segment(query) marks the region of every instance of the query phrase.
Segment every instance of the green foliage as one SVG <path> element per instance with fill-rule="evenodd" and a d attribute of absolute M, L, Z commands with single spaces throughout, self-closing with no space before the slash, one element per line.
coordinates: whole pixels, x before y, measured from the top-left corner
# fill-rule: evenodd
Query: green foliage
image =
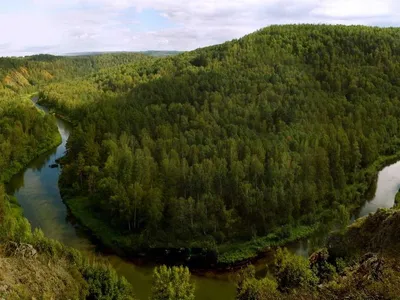
<path fill-rule="evenodd" d="M 57 241 L 46 238 L 41 230 L 37 229 L 32 233 L 29 222 L 22 216 L 20 208 L 14 203 L 7 202 L 5 206 L 6 208 L 3 220 L 0 224 L 0 246 L 10 241 L 21 243 L 27 243 L 32 245 L 42 257 L 46 257 L 56 263 L 59 261 L 65 261 L 69 262 L 70 266 L 69 272 L 73 275 L 79 287 L 82 298 L 91 299 L 111 299 L 116 300 L 121 299 L 133 299 L 133 294 L 130 285 L 123 277 L 119 277 L 113 269 L 103 261 L 94 262 L 77 250 L 65 246 Z"/>
<path fill-rule="evenodd" d="M 37 90 L 37 86 L 51 82 L 68 79 L 78 76 L 85 76 L 105 68 L 110 68 L 140 60 L 146 60 L 147 56 L 137 53 L 120 53 L 116 54 L 107 54 L 92 56 L 80 56 L 66 57 L 47 55 L 38 55 L 22 58 L 0 57 L 0 96 L 5 93 L 20 93 L 29 92 Z"/>
<path fill-rule="evenodd" d="M 348 210 L 347 210 L 345 206 L 341 205 L 339 205 L 338 210 L 338 214 L 337 218 L 339 225 L 342 230 L 345 230 L 350 220 L 350 214 Z"/>
<path fill-rule="evenodd" d="M 317 251 L 312 254 L 309 259 L 310 263 L 310 267 L 318 279 L 319 277 L 319 282 L 324 282 L 332 280 L 336 274 L 336 267 L 329 263 L 328 258 L 329 260 L 329 255 L 328 250 L 325 248 Z M 339 260 L 339 271 L 342 267 Z"/>
<path fill-rule="evenodd" d="M 276 257 L 278 289 L 280 292 L 275 291 L 273 299 L 398 299 L 400 282 L 399 247 L 400 237 L 397 233 L 399 224 L 399 212 L 396 208 L 389 210 L 381 210 L 348 227 L 345 231 L 335 233 L 327 243 L 328 249 L 321 249 L 311 255 L 309 259 L 310 264 L 303 258 L 279 249 Z M 260 298 L 260 292 L 273 283 L 268 277 L 256 279 L 253 266 L 241 272 L 239 278 L 237 292 L 237 299 L 245 300 L 252 299 L 271 299 L 271 292 Z M 314 274 L 312 280 L 304 282 L 304 278 L 309 278 L 310 272 Z M 343 253 L 343 256 L 332 257 L 334 253 Z M 313 290 L 312 286 L 318 282 L 318 288 Z M 337 250 L 333 253 L 332 249 L 333 244 Z M 286 288 L 282 288 L 282 282 Z M 267 284 L 262 283 L 267 280 Z"/>
<path fill-rule="evenodd" d="M 259 239 L 273 233 L 282 241 L 293 238 L 292 228 L 308 227 L 336 216 L 342 226 L 347 222 L 351 209 L 361 204 L 382 163 L 389 157 L 396 157 L 399 149 L 400 83 L 398 79 L 400 57 L 399 30 L 391 28 L 373 28 L 358 26 L 326 26 L 301 25 L 297 26 L 272 26 L 231 42 L 170 57 L 141 59 L 77 78 L 64 80 L 41 87 L 41 102 L 76 121 L 78 125 L 70 138 L 60 183 L 66 187 L 73 187 L 72 194 L 86 197 L 86 206 L 122 236 L 131 236 L 132 241 L 142 240 L 145 247 L 160 246 L 188 247 L 192 245 L 212 242 L 222 249 L 242 243 L 250 245 L 226 255 L 221 261 L 229 262 L 253 256 L 263 244 L 267 246 L 272 242 Z"/>
<path fill-rule="evenodd" d="M 278 285 L 275 281 L 266 277 L 259 280 L 255 278 L 255 271 L 254 266 L 250 265 L 245 269 L 240 271 L 237 285 L 237 289 L 236 300 L 266 300 L 279 299 L 279 294 L 277 290 Z"/>
<path fill-rule="evenodd" d="M 278 289 L 283 292 L 288 292 L 292 290 L 301 289 L 311 289 L 315 286 L 318 281 L 318 279 L 313 273 L 309 266 L 308 260 L 300 256 L 291 253 L 285 248 L 279 248 L 276 253 L 275 258 L 275 274 L 278 284 Z"/>
<path fill-rule="evenodd" d="M 194 284 L 191 282 L 189 269 L 186 267 L 170 267 L 164 266 L 157 267 L 154 269 L 153 280 L 153 286 L 151 300 L 194 300 L 195 298 L 194 294 L 195 288 Z"/>
<path fill-rule="evenodd" d="M 400 203 L 400 189 L 396 194 L 395 196 L 394 207 L 399 207 Z"/>
<path fill-rule="evenodd" d="M 336 258 L 335 264 L 337 272 L 337 273 L 342 275 L 344 272 L 347 265 L 344 259 L 342 258 Z"/>
<path fill-rule="evenodd" d="M 382 252 L 397 256 L 398 250 L 400 246 L 400 240 L 398 230 L 400 223 L 400 211 L 396 209 L 379 209 L 376 213 L 358 220 L 347 228 L 346 231 L 342 232 L 333 233 L 330 235 L 327 243 L 330 256 L 334 259 L 339 258 L 349 258 L 356 257 L 369 252 Z"/>
<path fill-rule="evenodd" d="M 61 138 L 56 127 L 54 117 L 42 114 L 34 107 L 30 100 L 29 96 L 19 97 L 15 96 L 3 99 L 0 95 L 0 171 L 0 182 L 9 181 L 11 176 L 19 171 L 34 158 L 54 147 L 61 142 Z"/>
<path fill-rule="evenodd" d="M 92 234 L 104 245 L 111 249 L 122 250 L 128 253 L 134 249 L 140 249 L 141 243 L 140 238 L 135 239 L 131 239 L 131 237 L 122 235 L 117 231 L 113 230 L 105 220 L 90 209 L 87 198 L 82 197 L 70 198 L 65 194 L 63 196 L 66 203 L 70 209 L 73 214 L 85 228 L 90 228 Z"/>
<path fill-rule="evenodd" d="M 89 294 L 85 299 L 102 300 L 123 300 L 134 299 L 130 296 L 132 295 L 131 288 L 128 282 L 123 278 L 119 278 L 115 271 L 108 266 L 103 264 L 95 264 L 87 266 L 83 271 L 82 274 L 84 278 L 88 283 L 89 287 Z"/>
<path fill-rule="evenodd" d="M 1 183 L 0 186 L 0 224 L 4 222 L 5 217 L 6 213 L 6 194 L 4 188 L 4 187 Z"/>
<path fill-rule="evenodd" d="M 279 229 L 272 233 L 271 233 L 264 237 L 253 238 L 251 241 L 234 243 L 228 243 L 218 246 L 218 262 L 224 264 L 231 264 L 239 261 L 243 261 L 247 259 L 254 258 L 264 250 L 270 247 L 275 247 L 282 246 L 289 243 L 309 236 L 316 231 L 316 226 L 299 226 L 297 227 L 288 229 L 286 226 L 283 230 Z"/>
<path fill-rule="evenodd" d="M 21 94 L 29 90 L 30 80 L 35 77 L 34 71 L 45 72 L 45 67 L 42 63 L 49 67 L 48 63 L 60 62 L 59 58 L 44 56 L 27 59 L 0 59 L 0 75 L 7 74 L 4 79 L 5 85 L 0 84 L 0 206 L 0 251 L 10 243 L 29 243 L 36 249 L 41 260 L 51 261 L 57 264 L 67 265 L 66 276 L 73 279 L 73 291 L 67 291 L 72 298 L 89 299 L 131 299 L 132 295 L 131 289 L 126 280 L 117 276 L 114 270 L 102 262 L 95 263 L 76 250 L 66 247 L 57 241 L 47 239 L 40 230 L 36 230 L 32 233 L 30 224 L 22 215 L 22 211 L 14 198 L 7 195 L 4 190 L 2 183 L 9 180 L 11 176 L 26 166 L 32 159 L 58 145 L 61 141 L 53 116 L 39 112 L 31 102 L 32 95 Z M 97 167 L 93 166 L 92 168 L 85 168 L 86 173 L 96 174 Z M 32 68 L 28 70 L 25 64 L 32 64 Z M 3 68 L 9 63 L 9 68 Z M 103 64 L 108 64 L 106 59 Z M 75 62 L 79 65 L 79 59 Z"/>

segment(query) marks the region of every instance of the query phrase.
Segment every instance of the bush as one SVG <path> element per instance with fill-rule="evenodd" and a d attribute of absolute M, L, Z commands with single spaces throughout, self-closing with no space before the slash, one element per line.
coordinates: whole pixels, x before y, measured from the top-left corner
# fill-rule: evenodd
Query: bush
<path fill-rule="evenodd" d="M 275 274 L 277 279 L 278 285 L 278 289 L 283 292 L 286 292 L 292 289 L 305 288 L 311 288 L 315 286 L 318 281 L 318 279 L 313 273 L 309 267 L 309 261 L 303 257 L 290 253 L 286 248 L 282 249 L 280 247 L 277 251 L 275 258 Z"/>
<path fill-rule="evenodd" d="M 195 288 L 194 284 L 191 282 L 189 269 L 186 267 L 172 267 L 172 268 L 165 266 L 156 267 L 154 270 L 153 279 L 153 287 L 151 299 L 154 300 L 194 300 L 195 298 L 194 294 Z"/>
<path fill-rule="evenodd" d="M 333 265 L 328 262 L 329 255 L 328 250 L 325 248 L 315 252 L 311 255 L 309 259 L 310 263 L 310 266 L 313 272 L 319 279 L 320 283 L 323 283 L 332 280 L 336 274 L 336 269 Z"/>
<path fill-rule="evenodd" d="M 85 267 L 82 273 L 84 278 L 88 282 L 89 290 L 89 294 L 86 299 L 101 300 L 101 299 L 108 300 L 119 300 L 134 299 L 131 297 L 132 293 L 131 288 L 129 284 L 124 277 L 120 278 L 115 271 L 108 266 L 104 264 L 92 264 Z"/>
<path fill-rule="evenodd" d="M 279 299 L 279 293 L 277 290 L 278 285 L 274 280 L 267 278 L 268 277 L 259 280 L 255 278 L 255 269 L 252 265 L 240 272 L 237 287 L 236 300 L 266 300 Z"/>

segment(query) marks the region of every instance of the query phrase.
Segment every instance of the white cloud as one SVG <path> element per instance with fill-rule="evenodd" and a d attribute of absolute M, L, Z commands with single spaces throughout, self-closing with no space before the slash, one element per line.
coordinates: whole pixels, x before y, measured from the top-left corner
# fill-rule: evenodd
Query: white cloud
<path fill-rule="evenodd" d="M 331 23 L 377 25 L 400 25 L 400 4 L 395 0 L 24 0 L 33 2 L 36 8 L 34 12 L 22 11 L 9 14 L 0 14 L 0 28 L 7 28 L 0 37 L 0 55 L 32 53 L 34 49 L 55 53 L 65 53 L 77 51 L 130 50 L 165 49 L 188 50 L 236 38 L 270 24 L 299 23 Z M 154 27 L 145 29 L 140 23 L 140 15 L 146 10 L 154 11 Z M 162 29 L 160 19 L 167 19 L 172 26 Z"/>
<path fill-rule="evenodd" d="M 371 0 L 355 0 L 351 1 L 345 0 L 336 0 L 335 2 L 323 1 L 320 6 L 319 6 L 312 11 L 313 14 L 321 16 L 341 18 L 354 18 L 377 17 L 390 17 L 393 8 L 395 3 L 391 1 Z"/>

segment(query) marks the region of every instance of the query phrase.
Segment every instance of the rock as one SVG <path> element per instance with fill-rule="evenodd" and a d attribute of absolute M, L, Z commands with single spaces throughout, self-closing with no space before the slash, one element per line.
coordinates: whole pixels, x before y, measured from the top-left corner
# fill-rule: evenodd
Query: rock
<path fill-rule="evenodd" d="M 57 164 L 52 164 L 48 166 L 51 168 L 57 168 L 60 166 Z"/>
<path fill-rule="evenodd" d="M 9 242 L 8 247 L 8 251 L 9 255 L 18 256 L 25 258 L 33 258 L 37 255 L 37 251 L 32 245 L 25 243 L 20 243 L 20 244 L 13 242 Z"/>

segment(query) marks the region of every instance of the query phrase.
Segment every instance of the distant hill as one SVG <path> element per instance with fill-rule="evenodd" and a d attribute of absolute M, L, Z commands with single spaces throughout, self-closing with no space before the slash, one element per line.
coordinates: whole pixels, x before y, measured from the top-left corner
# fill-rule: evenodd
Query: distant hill
<path fill-rule="evenodd" d="M 182 53 L 182 51 L 165 51 L 161 50 L 161 51 L 152 50 L 148 50 L 148 51 L 120 51 L 111 51 L 87 52 L 66 53 L 65 56 L 94 56 L 106 54 L 131 53 L 136 54 L 140 53 L 143 54 L 158 57 L 169 56 L 176 55 Z"/>
<path fill-rule="evenodd" d="M 44 54 L 22 57 L 0 57 L 0 95 L 12 91 L 16 92 L 22 89 L 26 91 L 39 84 L 53 80 L 59 80 L 84 76 L 105 68 L 109 68 L 129 64 L 142 59 L 152 59 L 147 55 L 140 53 L 118 52 L 120 53 L 98 53 L 89 55 L 59 56 Z"/>

